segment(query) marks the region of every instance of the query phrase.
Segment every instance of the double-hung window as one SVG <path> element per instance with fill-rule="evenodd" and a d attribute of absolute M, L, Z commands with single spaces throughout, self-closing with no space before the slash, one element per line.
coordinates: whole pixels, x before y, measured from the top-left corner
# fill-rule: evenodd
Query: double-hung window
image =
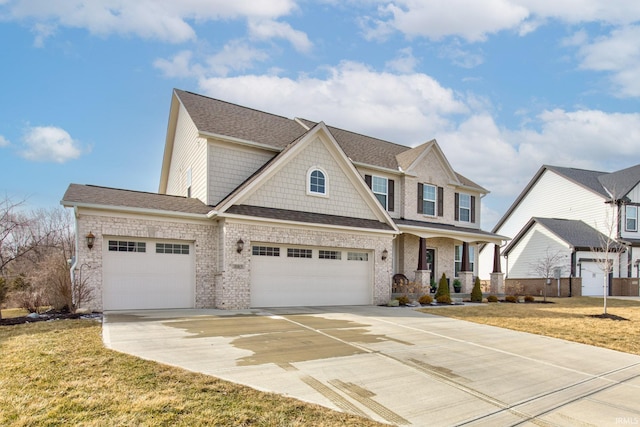
<path fill-rule="evenodd" d="M 459 194 L 459 221 L 464 222 L 471 222 L 471 196 L 467 194 Z"/>
<path fill-rule="evenodd" d="M 376 176 L 372 176 L 372 188 L 373 192 L 378 200 L 386 210 L 388 206 L 388 182 L 387 178 L 380 177 Z"/>
<path fill-rule="evenodd" d="M 422 214 L 434 216 L 436 215 L 437 197 L 437 190 L 436 186 L 431 185 L 427 184 L 423 184 L 422 205 Z"/>
<path fill-rule="evenodd" d="M 625 210 L 626 225 L 625 227 L 626 231 L 638 231 L 637 222 L 638 216 L 638 212 L 637 206 L 632 206 L 626 205 Z"/>

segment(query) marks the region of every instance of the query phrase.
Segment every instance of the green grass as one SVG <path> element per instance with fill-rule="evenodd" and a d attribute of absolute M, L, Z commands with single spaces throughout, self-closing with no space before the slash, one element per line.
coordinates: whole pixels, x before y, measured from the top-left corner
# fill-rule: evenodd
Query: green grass
<path fill-rule="evenodd" d="M 95 426 L 192 426 L 215 425 L 252 426 L 367 426 L 381 425 L 375 422 L 275 394 L 266 393 L 211 377 L 141 359 L 104 348 L 101 339 L 101 324 L 90 320 L 66 320 L 0 327 L 0 351 L 2 366 L 0 370 L 0 426 L 68 426 L 72 425 Z"/>
<path fill-rule="evenodd" d="M 427 307 L 419 311 L 439 315 L 526 332 L 553 337 L 640 355 L 640 301 L 607 299 L 608 313 L 627 319 L 622 321 L 589 317 L 603 313 L 603 298 L 573 297 L 571 298 L 546 298 L 554 304 L 520 303 L 490 303 L 477 306 L 458 306 L 431 308 Z"/>

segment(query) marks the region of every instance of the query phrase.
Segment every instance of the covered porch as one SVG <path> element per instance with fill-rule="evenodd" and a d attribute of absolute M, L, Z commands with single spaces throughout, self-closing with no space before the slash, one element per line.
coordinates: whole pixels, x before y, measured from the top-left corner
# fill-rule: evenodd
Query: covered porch
<path fill-rule="evenodd" d="M 504 275 L 501 271 L 500 254 L 500 247 L 508 238 L 477 229 L 444 224 L 407 220 L 395 220 L 401 234 L 395 239 L 394 254 L 394 274 L 402 274 L 409 280 L 422 288 L 423 293 L 428 293 L 432 282 L 437 284 L 443 273 L 448 278 L 450 287 L 456 279 L 460 282 L 462 295 L 471 292 L 475 278 L 478 274 L 478 262 L 479 244 L 494 244 L 494 259 L 490 282 L 490 292 L 495 294 L 504 293 Z"/>

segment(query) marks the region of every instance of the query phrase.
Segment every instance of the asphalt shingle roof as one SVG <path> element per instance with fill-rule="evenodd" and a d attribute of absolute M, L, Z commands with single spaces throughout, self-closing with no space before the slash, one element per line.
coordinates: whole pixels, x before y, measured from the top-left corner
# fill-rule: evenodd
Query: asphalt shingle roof
<path fill-rule="evenodd" d="M 213 209 L 206 205 L 198 199 L 144 192 L 96 186 L 92 185 L 71 184 L 68 188 L 63 197 L 62 203 L 66 205 L 81 204 L 155 210 L 182 213 L 205 215 Z"/>
<path fill-rule="evenodd" d="M 199 131 L 231 137 L 267 145 L 281 150 L 311 129 L 319 122 L 302 119 L 295 120 L 230 103 L 190 92 L 174 89 L 180 101 L 184 105 Z M 394 170 L 398 170 L 399 165 L 397 156 L 413 148 L 331 126 L 326 126 L 347 156 L 352 162 Z M 477 188 L 482 191 L 487 191 L 482 187 L 458 173 L 458 178 L 467 186 Z"/>
<path fill-rule="evenodd" d="M 382 230 L 393 230 L 393 228 L 387 224 L 379 221 L 341 216 L 289 210 L 284 209 L 270 208 L 248 205 L 235 205 L 227 209 L 225 213 L 290 221 L 308 223 L 331 225 Z"/>
<path fill-rule="evenodd" d="M 539 218 L 537 217 L 532 219 L 537 222 L 562 239 L 571 245 L 579 249 L 599 248 L 606 236 L 601 233 L 580 220 L 574 220 L 550 218 Z"/>

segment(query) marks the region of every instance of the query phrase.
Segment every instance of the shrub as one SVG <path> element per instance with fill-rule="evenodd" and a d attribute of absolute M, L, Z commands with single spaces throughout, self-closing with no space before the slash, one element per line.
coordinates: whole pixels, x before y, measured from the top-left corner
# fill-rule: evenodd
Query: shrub
<path fill-rule="evenodd" d="M 442 295 L 436 298 L 436 301 L 441 304 L 451 304 L 452 301 L 450 295 L 444 294 L 446 295 Z"/>
<path fill-rule="evenodd" d="M 460 292 L 462 284 L 461 283 L 459 279 L 455 279 L 453 282 L 453 286 L 456 293 Z"/>
<path fill-rule="evenodd" d="M 470 296 L 471 302 L 482 302 L 482 294 L 481 285 L 479 277 L 476 277 L 473 289 Z"/>
<path fill-rule="evenodd" d="M 517 303 L 518 302 L 518 298 L 516 296 L 510 295 L 508 295 L 504 297 L 505 302 L 513 303 Z"/>
<path fill-rule="evenodd" d="M 528 295 L 524 297 L 524 301 L 527 302 L 534 302 L 535 300 L 534 296 Z"/>
<path fill-rule="evenodd" d="M 498 300 L 497 296 L 493 295 L 489 295 L 487 298 L 487 300 L 489 303 L 493 303 L 498 302 Z"/>
<path fill-rule="evenodd" d="M 409 303 L 410 301 L 410 299 L 405 295 L 403 295 L 396 298 L 399 302 L 400 305 L 405 305 Z"/>
<path fill-rule="evenodd" d="M 426 294 L 420 297 L 418 302 L 423 305 L 428 305 L 432 303 L 433 302 L 433 298 L 430 295 Z"/>
<path fill-rule="evenodd" d="M 445 273 L 443 273 L 439 282 L 437 291 L 435 295 L 435 299 L 438 300 L 438 297 L 445 295 L 450 296 L 449 284 L 448 283 Z"/>

